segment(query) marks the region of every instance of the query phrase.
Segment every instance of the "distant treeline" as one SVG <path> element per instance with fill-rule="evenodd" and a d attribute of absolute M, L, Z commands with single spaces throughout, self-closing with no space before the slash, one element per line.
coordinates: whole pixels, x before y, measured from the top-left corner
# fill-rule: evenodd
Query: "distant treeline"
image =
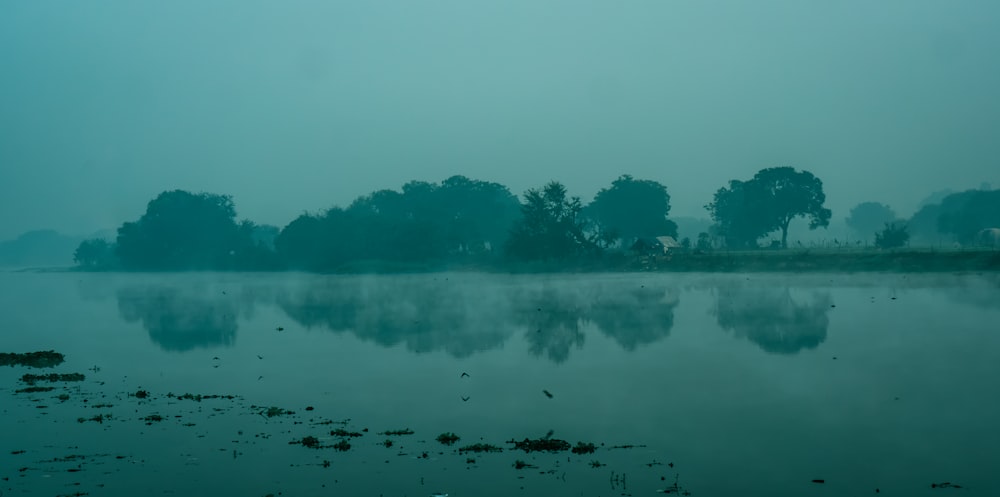
<path fill-rule="evenodd" d="M 80 242 L 73 259 L 85 269 L 152 271 L 197 270 L 301 270 L 322 272 L 491 265 L 552 264 L 600 265 L 604 261 L 665 251 L 703 254 L 719 249 L 759 249 L 764 238 L 777 233 L 781 237 L 764 244 L 769 248 L 786 248 L 789 223 L 796 217 L 808 218 L 810 229 L 828 226 L 831 217 L 820 180 L 808 171 L 779 167 L 760 170 L 751 180 L 734 180 L 717 191 L 706 208 L 715 224 L 696 238 L 677 241 L 677 226 L 670 218 L 670 196 L 664 184 L 622 175 L 585 205 L 557 181 L 526 191 L 520 200 L 501 184 L 454 176 L 439 183 L 412 181 L 397 190 L 381 190 L 359 197 L 346 207 L 334 207 L 322 213 L 304 213 L 282 228 L 238 220 L 231 196 L 178 190 L 163 192 L 150 202 L 140 219 L 120 225 L 115 240 L 93 239 Z M 939 204 L 927 205 L 908 221 L 898 220 L 888 206 L 868 201 L 853 208 L 847 224 L 874 239 L 879 248 L 906 246 L 912 233 L 926 237 L 944 234 L 963 244 L 996 244 L 1000 223 L 1000 190 L 971 190 L 946 196 Z"/>

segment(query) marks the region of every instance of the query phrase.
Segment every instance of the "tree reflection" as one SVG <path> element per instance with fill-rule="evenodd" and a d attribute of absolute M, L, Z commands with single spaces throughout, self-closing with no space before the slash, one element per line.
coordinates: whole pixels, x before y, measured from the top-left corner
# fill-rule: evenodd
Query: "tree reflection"
<path fill-rule="evenodd" d="M 562 363 L 568 359 L 570 351 L 573 347 L 582 348 L 585 338 L 580 325 L 586 314 L 586 309 L 576 294 L 549 287 L 539 290 L 519 292 L 514 296 L 513 317 L 516 324 L 525 328 L 525 338 L 529 345 L 530 352 L 536 356 L 544 355 L 556 363 Z"/>
<path fill-rule="evenodd" d="M 830 293 L 813 292 L 811 302 L 797 303 L 789 288 L 750 287 L 746 286 L 718 287 L 716 306 L 714 310 L 719 326 L 737 336 L 747 338 L 768 353 L 785 354 L 794 354 L 804 349 L 814 349 L 825 340 L 829 322 L 828 315 L 831 305 Z"/>
<path fill-rule="evenodd" d="M 207 289 L 183 291 L 179 288 L 168 286 L 124 287 L 117 292 L 118 307 L 121 317 L 128 322 L 140 322 L 147 331 L 152 341 L 165 350 L 180 351 L 221 346 L 228 347 L 234 345 L 237 329 L 238 299 L 230 299 L 222 295 L 210 295 Z"/>
<path fill-rule="evenodd" d="M 678 292 L 674 289 L 658 289 L 642 287 L 628 291 L 605 294 L 592 305 L 588 318 L 595 323 L 602 333 L 612 338 L 626 350 L 631 351 L 641 346 L 648 345 L 667 337 L 670 333 L 674 322 L 674 311 L 679 302 Z"/>
<path fill-rule="evenodd" d="M 442 350 L 455 357 L 466 357 L 476 352 L 499 347 L 512 333 L 508 322 L 500 316 L 501 311 L 487 296 L 475 292 L 475 286 L 467 281 L 456 281 L 442 277 L 433 280 L 398 278 L 356 278 L 329 280 L 320 285 L 312 284 L 282 294 L 277 299 L 278 306 L 291 318 L 304 327 L 323 327 L 338 333 L 349 332 L 361 339 L 371 341 L 386 348 L 402 343 L 409 350 L 420 353 Z"/>

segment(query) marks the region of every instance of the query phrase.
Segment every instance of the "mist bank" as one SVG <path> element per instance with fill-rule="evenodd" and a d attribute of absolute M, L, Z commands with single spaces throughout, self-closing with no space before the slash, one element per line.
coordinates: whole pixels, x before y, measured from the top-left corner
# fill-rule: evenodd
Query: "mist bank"
<path fill-rule="evenodd" d="M 622 175 L 585 205 L 556 180 L 516 197 L 504 185 L 455 176 L 438 183 L 411 181 L 398 190 L 380 190 L 360 197 L 346 207 L 334 207 L 322 212 L 302 214 L 282 228 L 238 219 L 231 196 L 177 190 L 160 193 L 137 220 L 122 223 L 114 240 L 97 238 L 80 242 L 72 257 L 83 270 L 164 271 L 211 270 L 235 271 L 396 272 L 470 269 L 514 272 L 614 270 L 744 271 L 990 270 L 997 266 L 996 255 L 1000 239 L 1000 190 L 972 190 L 951 194 L 921 209 L 909 220 L 897 219 L 890 206 L 868 201 L 853 208 L 845 223 L 858 233 L 850 242 L 836 239 L 821 245 L 788 238 L 790 224 L 797 219 L 806 219 L 810 230 L 827 229 L 834 214 L 826 207 L 822 181 L 807 171 L 781 167 L 764 169 L 748 180 L 733 180 L 719 190 L 705 207 L 713 222 L 699 223 L 684 218 L 682 226 L 705 230 L 679 236 L 678 224 L 670 216 L 670 197 L 666 185 Z"/>

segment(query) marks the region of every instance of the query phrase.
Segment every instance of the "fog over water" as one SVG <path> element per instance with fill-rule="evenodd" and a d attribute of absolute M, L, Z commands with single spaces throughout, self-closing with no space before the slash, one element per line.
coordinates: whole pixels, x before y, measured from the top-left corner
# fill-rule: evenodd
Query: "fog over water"
<path fill-rule="evenodd" d="M 197 2 L 141 3 L 111 0 L 99 3 L 3 1 L 0 10 L 0 241 L 40 227 L 83 236 L 135 218 L 158 192 L 177 188 L 234 195 L 240 216 L 281 227 L 301 213 L 346 204 L 361 194 L 415 180 L 438 181 L 455 174 L 505 184 L 516 194 L 555 179 L 586 201 L 623 172 L 664 183 L 673 195 L 673 215 L 703 217 L 712 193 L 731 179 L 746 179 L 762 168 L 786 165 L 811 171 L 824 181 L 836 221 L 853 205 L 870 200 L 885 202 L 908 217 L 931 192 L 999 185 L 1000 125 L 999 5 L 994 1 L 856 0 L 819 5 L 794 1 L 722 2 L 641 1 L 615 5 L 603 2 L 365 2 Z"/>
<path fill-rule="evenodd" d="M 962 486 L 962 495 L 995 495 L 1000 400 L 993 392 L 1000 362 L 1000 338 L 991 324 L 1000 319 L 1000 283 L 994 275 L 621 275 L 479 275 L 467 273 L 366 276 L 213 273 L 149 274 L 0 273 L 0 295 L 10 306 L 0 317 L 0 330 L 31 330 L 3 335 L 4 350 L 61 350 L 67 361 L 53 370 L 0 367 L 0 390 L 6 422 L 0 426 L 0 486 L 3 493 L 79 491 L 112 496 L 169 491 L 188 494 L 235 493 L 428 495 L 438 490 L 455 495 L 652 495 L 676 482 L 693 495 L 843 495 L 866 494 L 939 495 L 941 482 Z M 547 436 L 597 444 L 592 454 L 520 452 L 509 441 Z M 27 393 L 23 373 L 83 373 L 83 382 L 51 383 L 55 391 Z M 333 449 L 337 427 L 357 432 L 344 452 Z M 505 449 L 497 453 L 462 453 L 459 448 L 486 442 Z M 446 431 L 462 437 L 456 446 L 444 446 L 434 439 Z M 318 436 L 318 449 L 300 446 L 305 436 Z M 382 431 L 411 428 L 413 435 L 391 436 Z M 294 413 L 265 415 L 270 406 Z M 613 475 L 627 474 L 627 489 Z M 515 469 L 518 459 L 534 468 Z"/>

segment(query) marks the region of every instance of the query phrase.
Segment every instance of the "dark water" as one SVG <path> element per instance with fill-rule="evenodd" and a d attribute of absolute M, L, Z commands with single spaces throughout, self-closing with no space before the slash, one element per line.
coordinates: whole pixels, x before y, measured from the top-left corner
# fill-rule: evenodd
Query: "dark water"
<path fill-rule="evenodd" d="M 52 370 L 0 368 L 0 491 L 5 495 L 320 495 L 425 496 L 437 491 L 456 496 L 561 495 L 651 495 L 674 484 L 693 495 L 889 495 L 1000 495 L 1000 429 L 1000 278 L 994 275 L 595 275 L 517 276 L 456 274 L 348 277 L 220 274 L 136 275 L 0 273 L 0 352 L 55 349 L 68 360 Z M 546 437 L 598 444 L 594 454 L 519 452 L 507 440 Z M 85 382 L 55 384 L 52 392 L 14 393 L 27 386 L 18 379 L 28 373 L 85 373 Z M 360 432 L 347 452 L 289 444 L 311 434 L 327 447 L 341 440 L 329 433 L 336 428 Z M 480 441 L 505 448 L 503 453 L 461 454 L 456 449 Z M 455 432 L 462 440 L 449 448 L 434 440 L 442 432 Z M 184 393 L 235 396 L 200 400 L 177 398 Z M 268 406 L 295 412 L 272 417 L 262 414 Z M 380 431 L 412 428 L 413 435 L 387 436 Z M 151 394 L 144 400 L 131 395 L 141 389 Z M 946 481 L 963 489 L 931 487 Z M 517 459 L 535 467 L 515 469 Z"/>

